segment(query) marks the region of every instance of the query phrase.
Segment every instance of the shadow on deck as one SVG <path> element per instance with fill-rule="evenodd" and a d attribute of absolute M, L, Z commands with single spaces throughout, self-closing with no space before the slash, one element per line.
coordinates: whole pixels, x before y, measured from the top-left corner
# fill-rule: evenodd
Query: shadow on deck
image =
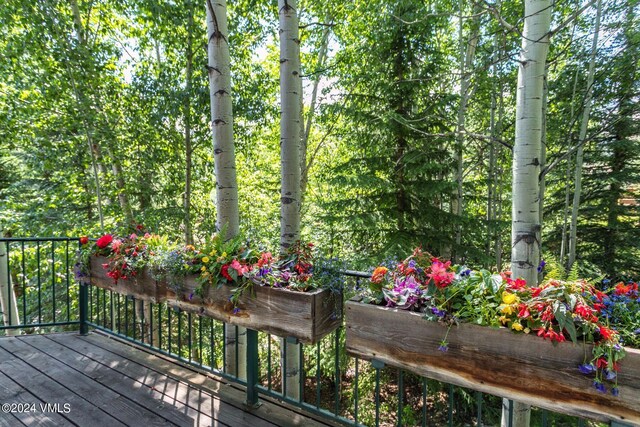
<path fill-rule="evenodd" d="M 230 385 L 211 375 L 199 372 L 137 347 L 99 333 L 92 333 L 86 336 L 66 333 L 0 338 L 0 405 L 0 426 L 110 426 L 229 426 L 233 427 L 312 426 L 327 426 L 273 401 L 264 402 L 258 409 L 250 409 L 243 405 L 245 394 L 239 387 Z"/>

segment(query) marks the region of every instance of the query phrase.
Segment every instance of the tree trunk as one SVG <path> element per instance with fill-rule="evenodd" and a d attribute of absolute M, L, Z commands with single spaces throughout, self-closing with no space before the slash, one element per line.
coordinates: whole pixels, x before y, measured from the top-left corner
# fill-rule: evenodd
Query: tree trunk
<path fill-rule="evenodd" d="M 540 243 L 537 239 L 540 231 L 539 214 L 539 187 L 542 115 L 543 81 L 548 51 L 552 4 L 552 0 L 525 0 L 524 26 L 519 64 L 516 106 L 515 141 L 513 152 L 512 208 L 511 266 L 513 277 L 522 277 L 532 286 L 537 285 L 537 268 L 540 257 Z M 530 406 L 517 402 L 513 402 L 513 427 L 529 426 Z M 509 418 L 508 408 L 503 403 L 502 425 L 506 426 Z"/>
<path fill-rule="evenodd" d="M 3 323 L 4 326 L 10 326 L 19 325 L 20 323 L 17 301 L 13 287 L 9 269 L 8 250 L 8 243 L 0 242 L 0 308 L 2 309 Z M 5 331 L 7 335 L 20 335 L 20 329 L 9 329 Z M 22 298 L 26 298 L 25 294 Z"/>
<path fill-rule="evenodd" d="M 218 231 L 226 230 L 226 237 L 231 238 L 239 234 L 239 213 L 233 132 L 233 121 L 231 91 L 230 60 L 227 23 L 227 8 L 225 0 L 206 0 L 209 80 L 210 88 L 211 117 L 214 151 L 214 162 L 216 181 L 216 227 Z M 226 350 L 225 371 L 242 379 L 246 379 L 246 329 L 225 324 L 226 342 Z"/>
<path fill-rule="evenodd" d="M 623 32 L 624 48 L 623 58 L 627 65 L 624 70 L 626 76 L 618 84 L 617 98 L 619 103 L 619 108 L 617 113 L 618 119 L 614 125 L 613 140 L 610 145 L 611 153 L 609 163 L 610 184 L 607 196 L 607 216 L 606 233 L 603 240 L 603 258 L 608 261 L 604 270 L 609 277 L 614 278 L 620 275 L 620 271 L 617 259 L 623 254 L 618 254 L 618 246 L 625 237 L 620 233 L 625 227 L 625 214 L 629 214 L 628 207 L 623 206 L 620 199 L 624 197 L 625 190 L 631 190 L 626 182 L 633 173 L 628 166 L 634 165 L 636 156 L 632 147 L 638 143 L 632 140 L 637 133 L 637 126 L 635 122 L 637 103 L 635 85 L 637 80 L 638 60 L 638 45 L 634 41 L 637 34 L 634 25 L 635 15 L 633 5 L 629 3 L 626 10 L 625 24 Z"/>
<path fill-rule="evenodd" d="M 577 235 L 577 221 L 582 189 L 581 185 L 584 147 L 584 143 L 588 126 L 593 90 L 594 71 L 600 25 L 601 9 L 601 1 L 598 0 L 596 18 L 589 65 L 584 105 L 578 143 L 579 145 L 576 157 L 575 173 L 574 178 L 575 185 L 571 219 L 569 246 L 569 255 L 567 267 L 568 273 L 571 269 L 576 259 Z"/>
<path fill-rule="evenodd" d="M 567 230 L 569 215 L 570 194 L 571 174 L 571 155 L 567 160 L 567 164 L 565 184 L 565 200 L 563 214 L 563 220 L 561 241 L 560 256 L 560 264 L 566 267 L 567 263 L 565 263 L 565 256 L 568 246 L 568 241 Z M 575 119 L 574 109 L 577 87 L 579 72 L 579 68 L 576 69 L 572 94 L 570 111 L 571 111 L 569 123 L 573 123 L 574 117 Z M 573 131 L 571 131 L 567 144 L 567 149 L 568 151 L 571 147 Z"/>
<path fill-rule="evenodd" d="M 280 83 L 281 105 L 280 138 L 281 166 L 281 235 L 280 244 L 283 253 L 300 238 L 301 179 L 300 160 L 301 128 L 300 107 L 301 102 L 300 63 L 300 42 L 298 32 L 298 20 L 296 6 L 296 0 L 278 0 L 279 15 L 280 57 Z M 286 381 L 287 397 L 294 399 L 299 399 L 300 363 L 300 345 L 283 340 L 281 348 L 286 349 L 283 353 L 283 362 L 287 368 L 284 376 Z"/>
<path fill-rule="evenodd" d="M 192 78 L 193 70 L 193 5 L 189 1 L 188 8 L 189 6 L 187 29 L 187 38 L 186 57 L 187 61 L 186 68 L 186 87 L 184 99 L 185 142 L 185 177 L 184 206 L 184 226 L 185 240 L 186 244 L 193 244 L 193 236 L 191 214 L 192 155 L 192 140 L 191 105 Z"/>
<path fill-rule="evenodd" d="M 548 69 L 546 66 L 545 69 L 543 79 L 542 115 L 541 137 L 540 148 L 540 171 L 546 166 L 546 147 L 547 141 L 546 136 L 547 134 L 546 130 L 547 118 L 548 84 L 547 78 L 548 74 Z M 544 211 L 544 200 L 546 188 L 545 174 L 539 178 L 539 196 L 538 200 L 539 206 L 538 208 L 539 212 L 539 227 L 537 235 L 537 239 L 540 244 L 540 253 L 542 257 L 542 231 Z M 541 270 L 538 274 L 538 281 L 543 278 L 543 274 Z"/>
<path fill-rule="evenodd" d="M 457 220 L 455 235 L 455 241 L 456 247 L 453 253 L 456 260 L 460 260 L 460 252 L 462 233 L 462 215 L 464 210 L 463 189 L 464 157 L 463 149 L 464 147 L 464 135 L 467 109 L 470 97 L 470 91 L 472 72 L 476 48 L 479 40 L 479 20 L 480 14 L 476 14 L 480 9 L 476 6 L 474 9 L 474 17 L 471 23 L 468 38 L 463 38 L 464 18 L 464 1 L 460 0 L 459 5 L 459 38 L 460 60 L 460 91 L 459 95 L 460 99 L 457 116 L 456 137 L 456 153 L 455 153 L 457 168 L 456 173 L 456 193 L 452 205 L 452 211 L 456 214 Z"/>
<path fill-rule="evenodd" d="M 327 58 L 331 19 L 328 16 L 325 20 L 326 27 L 324 31 L 318 55 L 315 76 L 313 81 L 313 85 L 309 110 L 305 121 L 301 113 L 301 119 L 304 124 L 301 143 L 301 156 L 300 160 L 301 164 L 301 203 L 303 203 L 308 183 L 309 171 L 313 164 L 314 156 L 307 160 L 308 145 L 311 129 L 317 104 L 317 95 L 319 86 L 320 78 L 319 74 L 324 66 Z M 302 100 L 302 96 L 299 98 Z"/>

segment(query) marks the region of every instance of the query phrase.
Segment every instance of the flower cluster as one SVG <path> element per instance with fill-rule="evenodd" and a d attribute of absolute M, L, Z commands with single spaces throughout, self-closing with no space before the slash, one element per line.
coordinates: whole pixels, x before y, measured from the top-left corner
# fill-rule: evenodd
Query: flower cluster
<path fill-rule="evenodd" d="M 411 256 L 396 265 L 393 270 L 381 265 L 373 271 L 369 286 L 364 295 L 365 302 L 424 313 L 427 319 L 440 321 L 450 326 L 458 321 L 490 326 L 508 327 L 512 331 L 536 335 L 555 344 L 570 340 L 574 342 L 583 341 L 594 345 L 592 355 L 578 367 L 581 372 L 594 375 L 594 386 L 601 392 L 607 392 L 606 382 L 612 382 L 611 393 L 617 395 L 617 373 L 620 361 L 625 355 L 620 334 L 614 327 L 619 319 L 623 317 L 627 328 L 630 323 L 628 303 L 635 303 L 635 313 L 640 314 L 638 303 L 638 285 L 633 282 L 616 284 L 605 291 L 599 290 L 584 280 L 568 282 L 549 280 L 539 286 L 529 287 L 524 279 L 511 277 L 511 273 L 492 274 L 485 270 L 475 271 L 440 260 L 416 249 Z M 448 351 L 446 336 L 439 345 L 439 350 Z M 636 316 L 637 325 L 640 329 L 640 317 Z"/>
<path fill-rule="evenodd" d="M 569 339 L 575 342 L 582 340 L 594 344 L 591 359 L 578 366 L 581 372 L 595 375 L 594 385 L 600 392 L 606 392 L 605 380 L 613 382 L 612 394 L 617 395 L 617 372 L 619 368 L 618 361 L 624 357 L 624 353 L 618 332 L 606 325 L 606 319 L 603 315 L 604 304 L 598 301 L 604 300 L 604 294 L 586 281 L 565 282 L 556 280 L 550 280 L 536 287 L 523 286 L 516 289 L 511 289 L 503 291 L 503 302 L 499 308 L 501 313 L 500 320 L 502 324 L 514 330 L 527 332 L 534 331 L 540 337 L 555 342 L 563 342 Z"/>
<path fill-rule="evenodd" d="M 101 266 L 107 271 L 107 275 L 116 283 L 120 280 L 124 280 L 134 278 L 147 262 L 149 258 L 149 254 L 147 241 L 152 238 L 152 234 L 145 232 L 141 227 L 142 235 L 134 233 L 124 237 L 120 237 L 109 234 L 102 235 L 93 245 L 89 247 L 89 239 L 83 236 L 80 240 L 84 252 L 88 250 L 93 255 L 106 257 L 109 261 Z"/>
<path fill-rule="evenodd" d="M 164 280 L 172 287 L 177 290 L 183 286 L 186 275 L 195 275 L 198 285 L 191 297 L 195 295 L 204 297 L 209 287 L 233 286 L 229 300 L 231 307 L 236 314 L 239 310 L 238 305 L 241 296 L 250 290 L 253 284 L 275 287 L 282 287 L 302 292 L 321 287 L 338 289 L 339 270 L 335 265 L 335 261 L 316 256 L 313 243 L 296 242 L 283 256 L 277 257 L 268 252 L 260 253 L 251 249 L 241 236 L 225 240 L 221 232 L 199 247 L 188 245 L 181 247 L 169 243 L 166 238 L 154 234 L 146 233 L 141 237 L 135 234 L 125 237 L 118 237 L 111 234 L 102 235 L 94 244 L 90 245 L 87 238 L 81 238 L 82 250 L 80 255 L 78 278 L 85 280 L 90 256 L 103 256 L 109 260 L 102 266 L 114 281 L 125 280 L 136 276 L 142 267 L 147 266 L 155 280 Z M 314 263 L 319 264 L 318 274 L 314 274 Z"/>
<path fill-rule="evenodd" d="M 625 344 L 635 348 L 640 348 L 640 299 L 638 283 L 632 281 L 626 282 L 612 282 L 606 279 L 602 281 L 601 291 L 596 292 L 593 296 L 594 304 L 600 312 L 602 317 L 613 327 L 617 329 L 621 335 L 621 339 Z"/>

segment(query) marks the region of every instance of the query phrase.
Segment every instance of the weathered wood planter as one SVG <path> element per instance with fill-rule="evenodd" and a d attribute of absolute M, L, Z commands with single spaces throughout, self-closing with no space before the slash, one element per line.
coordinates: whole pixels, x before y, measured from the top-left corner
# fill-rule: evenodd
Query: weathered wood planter
<path fill-rule="evenodd" d="M 428 377 L 560 412 L 603 421 L 613 420 L 640 426 L 640 350 L 627 349 L 627 356 L 621 361 L 618 381 L 619 397 L 599 392 L 592 385 L 593 379 L 580 373 L 577 368 L 591 353 L 591 347 L 569 343 L 554 345 L 536 336 L 514 333 L 506 329 L 496 329 L 469 324 L 462 324 L 452 327 L 447 337 L 448 352 L 441 352 L 438 348 L 447 331 L 445 325 L 423 319 L 422 314 L 366 304 L 351 300 L 346 303 L 346 346 L 349 353 L 368 360 L 372 359 Z"/>
<path fill-rule="evenodd" d="M 92 256 L 90 260 L 90 281 L 92 285 L 128 296 L 132 296 L 137 299 L 146 301 L 157 302 L 159 295 L 166 298 L 167 291 L 166 286 L 158 286 L 156 282 L 146 270 L 142 271 L 134 277 L 128 278 L 124 280 L 120 279 L 116 283 L 112 278 L 107 275 L 107 271 L 101 265 L 108 262 L 107 258 Z"/>
<path fill-rule="evenodd" d="M 163 281 L 155 281 L 146 269 L 139 273 L 136 277 L 124 280 L 118 280 L 117 285 L 102 266 L 108 259 L 101 257 L 91 257 L 91 274 L 90 280 L 92 285 L 143 300 L 155 302 L 166 302 L 172 306 L 231 324 L 265 332 L 284 337 L 292 337 L 308 344 L 315 344 L 323 337 L 337 328 L 342 323 L 342 299 L 340 295 L 321 289 L 305 292 L 297 292 L 286 289 L 265 287 L 254 285 L 252 293 L 242 297 L 238 306 L 240 310 L 235 314 L 229 299 L 233 289 L 226 286 L 218 288 L 213 287 L 209 289 L 203 299 L 196 295 L 197 284 L 194 276 L 186 277 L 181 289 L 174 290 Z"/>
<path fill-rule="evenodd" d="M 254 285 L 252 293 L 243 296 L 238 305 L 239 311 L 235 314 L 229 299 L 231 295 L 231 288 L 224 286 L 219 288 L 211 287 L 202 299 L 195 294 L 196 285 L 195 277 L 187 277 L 182 290 L 175 298 L 168 297 L 169 304 L 176 306 L 183 310 L 210 317 L 231 324 L 265 332 L 284 337 L 294 337 L 306 344 L 314 344 L 338 327 L 342 320 L 342 297 L 325 289 L 320 289 L 307 292 L 297 292 L 286 289 Z"/>

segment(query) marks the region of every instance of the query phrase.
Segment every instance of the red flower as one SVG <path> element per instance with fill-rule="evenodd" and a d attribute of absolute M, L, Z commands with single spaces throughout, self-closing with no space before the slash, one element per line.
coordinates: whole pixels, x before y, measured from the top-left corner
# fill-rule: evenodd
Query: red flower
<path fill-rule="evenodd" d="M 523 303 L 522 302 L 519 306 L 519 310 L 518 317 L 522 318 L 526 318 L 530 317 L 530 313 L 527 305 Z"/>
<path fill-rule="evenodd" d="M 223 277 L 229 281 L 233 281 L 233 278 L 229 275 L 228 270 L 230 266 L 230 264 L 224 264 L 221 269 L 221 273 Z"/>
<path fill-rule="evenodd" d="M 601 335 L 603 340 L 609 340 L 615 335 L 615 331 L 603 326 L 602 325 L 599 329 L 600 335 Z"/>
<path fill-rule="evenodd" d="M 628 295 L 633 291 L 637 291 L 638 287 L 637 283 L 630 283 L 627 285 L 625 285 L 621 282 L 616 285 L 615 289 L 615 293 L 618 295 Z"/>
<path fill-rule="evenodd" d="M 89 240 L 87 236 L 84 236 L 80 237 L 79 241 L 81 245 L 85 245 L 87 244 Z"/>
<path fill-rule="evenodd" d="M 531 296 L 534 298 L 538 297 L 542 291 L 543 289 L 540 287 L 535 287 L 531 288 Z"/>
<path fill-rule="evenodd" d="M 596 364 L 596 368 L 601 369 L 607 368 L 608 364 L 607 360 L 605 358 L 601 357 L 597 359 Z"/>
<path fill-rule="evenodd" d="M 107 247 L 113 240 L 113 236 L 109 234 L 106 234 L 98 239 L 96 243 L 97 247 L 101 249 L 103 249 Z"/>
<path fill-rule="evenodd" d="M 521 278 L 517 278 L 514 282 L 514 280 L 509 280 L 507 281 L 508 285 L 508 287 L 512 289 L 513 290 L 520 290 L 526 287 L 526 282 L 525 280 Z"/>

